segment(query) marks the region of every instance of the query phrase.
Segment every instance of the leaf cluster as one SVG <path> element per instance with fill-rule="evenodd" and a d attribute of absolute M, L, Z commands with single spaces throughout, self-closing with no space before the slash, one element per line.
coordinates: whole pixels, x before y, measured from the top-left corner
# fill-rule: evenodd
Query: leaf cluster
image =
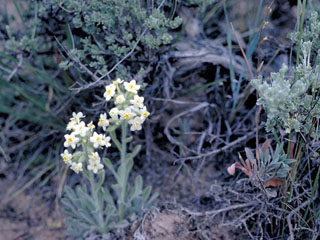
<path fill-rule="evenodd" d="M 320 22 L 318 19 L 318 14 L 315 12 L 311 14 L 309 25 L 305 29 L 300 37 L 298 32 L 290 33 L 290 37 L 294 43 L 301 45 L 301 54 L 297 60 L 297 66 L 289 70 L 287 66 L 283 66 L 278 73 L 272 73 L 269 79 L 265 79 L 261 76 L 251 82 L 253 87 L 259 92 L 259 98 L 256 104 L 263 106 L 267 113 L 267 117 L 266 128 L 268 132 L 274 129 L 284 129 L 288 132 L 294 131 L 308 134 L 313 127 L 315 120 L 319 120 L 320 108 L 319 95 L 320 91 L 319 76 L 320 76 L 319 57 L 320 57 L 318 48 L 320 41 Z M 311 136 L 316 137 L 319 133 L 313 129 Z M 301 36 L 301 41 L 299 40 Z"/>
<path fill-rule="evenodd" d="M 92 232 L 107 233 L 111 229 L 124 227 L 129 225 L 129 221 L 133 221 L 140 215 L 143 210 L 148 209 L 154 204 L 157 194 L 151 196 L 151 186 L 143 189 L 143 181 L 141 176 L 137 176 L 134 183 L 134 186 L 128 189 L 129 194 L 128 201 L 125 203 L 127 208 L 127 219 L 120 219 L 118 212 L 117 202 L 114 199 L 108 189 L 102 186 L 104 179 L 105 172 L 103 170 L 99 175 L 99 182 L 91 182 L 91 189 L 89 190 L 85 184 L 76 186 L 74 190 L 70 186 L 65 186 L 65 196 L 61 201 L 64 206 L 64 210 L 68 217 L 66 220 L 68 226 L 67 233 L 68 235 L 76 237 L 83 237 L 86 232 Z M 112 186 L 115 192 L 118 192 L 119 186 L 116 184 Z M 92 178 L 87 171 L 86 175 L 89 179 Z M 107 160 L 104 159 L 107 166 Z"/>
<path fill-rule="evenodd" d="M 164 1 L 154 1 L 153 5 L 149 1 L 125 0 L 114 0 L 102 1 L 94 0 L 90 1 L 84 0 L 65 0 L 61 1 L 55 0 L 47 3 L 46 8 L 58 6 L 63 9 L 65 22 L 70 25 L 70 33 L 73 38 L 73 44 L 69 49 L 73 55 L 87 66 L 101 74 L 105 74 L 108 70 L 108 66 L 127 54 L 134 49 L 139 42 L 141 43 L 137 48 L 140 53 L 144 55 L 143 51 L 148 51 L 159 48 L 162 45 L 168 44 L 173 40 L 169 30 L 177 28 L 181 24 L 181 20 L 178 16 L 172 19 L 166 15 L 162 9 Z M 72 33 L 81 31 L 81 34 L 75 35 Z M 69 66 L 67 63 L 63 63 L 64 67 Z"/>
<path fill-rule="evenodd" d="M 295 161 L 295 159 L 291 159 L 287 158 L 287 154 L 284 153 L 283 148 L 283 143 L 277 145 L 274 151 L 270 145 L 269 141 L 267 140 L 262 147 L 259 147 L 258 152 L 257 158 L 255 158 L 253 154 L 249 148 L 245 148 L 247 159 L 255 166 L 260 166 L 256 170 L 259 177 L 264 183 L 274 178 L 286 178 L 291 169 L 289 165 Z M 256 163 L 259 161 L 259 164 Z"/>
<path fill-rule="evenodd" d="M 250 181 L 257 186 L 261 184 L 265 187 L 272 186 L 278 186 L 282 184 L 282 179 L 287 177 L 291 169 L 290 164 L 296 161 L 295 159 L 289 159 L 283 150 L 283 144 L 277 144 L 275 151 L 274 152 L 270 144 L 270 140 L 267 139 L 262 146 L 258 148 L 255 156 L 249 148 L 245 148 L 245 151 L 247 159 L 244 161 L 240 155 L 239 156 L 241 163 L 234 163 L 228 168 L 228 172 L 231 176 L 235 174 L 235 169 L 238 168 L 248 176 Z"/>

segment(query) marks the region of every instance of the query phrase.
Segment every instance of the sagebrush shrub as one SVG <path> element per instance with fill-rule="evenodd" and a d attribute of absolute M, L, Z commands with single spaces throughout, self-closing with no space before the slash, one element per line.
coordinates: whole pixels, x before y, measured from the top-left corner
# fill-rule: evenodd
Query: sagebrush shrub
<path fill-rule="evenodd" d="M 271 131 L 274 129 L 283 129 L 289 132 L 293 131 L 308 134 L 312 128 L 311 137 L 319 137 L 319 129 L 312 127 L 319 121 L 320 111 L 320 103 L 319 99 L 320 89 L 320 84 L 319 80 L 320 74 L 319 58 L 320 58 L 318 47 L 320 42 L 320 23 L 317 12 L 313 12 L 310 17 L 309 24 L 304 30 L 301 37 L 301 41 L 298 33 L 294 32 L 289 35 L 294 44 L 300 44 L 302 53 L 298 60 L 297 66 L 290 69 L 284 65 L 278 73 L 272 73 L 270 79 L 265 79 L 261 76 L 251 82 L 253 87 L 259 92 L 259 98 L 257 104 L 262 106 L 266 111 L 267 115 L 266 130 Z"/>

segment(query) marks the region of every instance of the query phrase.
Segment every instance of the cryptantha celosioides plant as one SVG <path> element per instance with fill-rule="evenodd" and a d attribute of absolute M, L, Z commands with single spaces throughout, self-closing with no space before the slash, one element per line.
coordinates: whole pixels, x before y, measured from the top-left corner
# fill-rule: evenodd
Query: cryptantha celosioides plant
<path fill-rule="evenodd" d="M 67 130 L 72 132 L 65 135 L 65 140 L 64 145 L 66 149 L 61 155 L 64 162 L 76 173 L 81 173 L 88 179 L 89 190 L 86 183 L 80 184 L 74 190 L 70 187 L 66 186 L 65 191 L 66 195 L 62 202 L 65 207 L 65 212 L 70 216 L 67 220 L 68 226 L 68 234 L 73 236 L 80 237 L 87 231 L 92 231 L 100 233 L 105 233 L 114 228 L 127 226 L 131 220 L 132 221 L 138 217 L 146 209 L 150 208 L 157 196 L 157 193 L 151 196 L 151 186 L 143 188 L 142 176 L 137 176 L 133 184 L 128 184 L 130 173 L 134 164 L 133 159 L 139 152 L 141 145 L 135 146 L 132 152 L 128 152 L 128 144 L 133 140 L 129 133 L 141 130 L 143 123 L 150 114 L 144 104 L 144 98 L 138 95 L 139 86 L 134 79 L 127 83 L 118 79 L 111 84 L 107 86 L 105 91 L 104 96 L 110 107 L 107 113 L 101 113 L 96 127 L 92 122 L 86 124 L 84 120 L 85 116 L 82 112 L 74 113 L 67 126 Z M 110 159 L 103 156 L 102 152 L 112 144 L 120 151 L 120 159 Z M 105 184 L 105 168 L 113 175 L 115 183 L 110 178 Z M 113 102 L 113 106 L 109 105 Z"/>

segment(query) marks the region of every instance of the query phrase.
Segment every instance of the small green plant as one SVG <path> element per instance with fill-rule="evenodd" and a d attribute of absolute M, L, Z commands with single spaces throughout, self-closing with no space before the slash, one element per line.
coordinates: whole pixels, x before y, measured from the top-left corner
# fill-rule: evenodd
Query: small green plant
<path fill-rule="evenodd" d="M 107 113 L 101 113 L 97 126 L 110 135 L 100 134 L 95 131 L 95 125 L 91 122 L 87 124 L 81 119 L 85 117 L 82 112 L 74 113 L 67 126 L 71 133 L 65 135 L 65 140 L 64 145 L 67 149 L 61 154 L 63 160 L 73 171 L 77 173 L 81 172 L 88 179 L 89 185 L 89 190 L 86 184 L 79 185 L 74 189 L 66 187 L 66 197 L 62 199 L 66 213 L 70 216 L 67 220 L 68 226 L 68 234 L 75 236 L 80 237 L 87 231 L 93 231 L 101 233 L 105 233 L 113 228 L 126 226 L 146 209 L 152 206 L 153 202 L 157 197 L 157 192 L 150 197 L 151 191 L 151 185 L 143 190 L 143 181 L 141 176 L 136 177 L 132 187 L 129 183 L 129 179 L 130 173 L 134 164 L 133 159 L 140 150 L 141 145 L 135 146 L 132 152 L 128 152 L 128 145 L 132 140 L 127 131 L 130 126 L 130 131 L 137 131 L 142 129 L 142 125 L 149 113 L 143 103 L 145 98 L 138 96 L 137 92 L 140 88 L 133 79 L 128 83 L 118 79 L 111 84 L 107 86 L 104 95 L 107 102 L 114 100 L 115 107 L 111 108 L 109 112 L 110 118 L 107 120 Z M 120 153 L 120 158 L 114 165 L 109 158 L 102 157 L 98 150 L 103 150 L 111 146 L 112 141 Z M 116 183 L 111 186 L 112 190 L 104 186 L 105 180 L 105 166 L 113 175 Z M 118 139 L 117 132 L 120 127 L 121 136 Z M 77 149 L 77 151 L 70 153 L 70 149 Z M 112 182 L 108 179 L 108 186 Z"/>
<path fill-rule="evenodd" d="M 272 73 L 270 79 L 263 79 L 261 75 L 256 79 L 252 80 L 252 86 L 256 89 L 259 94 L 259 98 L 257 104 L 262 106 L 266 110 L 267 118 L 266 127 L 267 131 L 275 131 L 275 129 L 284 129 L 289 133 L 293 131 L 301 133 L 305 135 L 309 135 L 314 138 L 319 136 L 319 128 L 314 128 L 315 123 L 319 121 L 320 111 L 320 102 L 319 100 L 320 86 L 319 82 L 320 70 L 319 62 L 320 58 L 319 52 L 320 34 L 320 23 L 317 12 L 312 12 L 309 24 L 300 35 L 297 31 L 289 35 L 293 42 L 301 47 L 301 56 L 298 56 L 297 62 L 297 66 L 289 71 L 288 66 L 283 66 L 280 71 L 276 73 Z"/>
<path fill-rule="evenodd" d="M 183 22 L 179 16 L 172 19 L 168 17 L 163 9 L 167 1 L 159 0 L 152 1 L 120 0 L 99 1 L 73 0 L 55 0 L 43 5 L 45 8 L 58 8 L 64 12 L 65 20 L 69 25 L 69 34 L 73 39 L 73 44 L 69 50 L 69 58 L 60 65 L 66 68 L 79 61 L 98 74 L 103 75 L 109 71 L 108 66 L 112 66 L 122 58 L 131 55 L 135 49 L 138 54 L 143 56 L 152 50 L 157 49 L 162 45 L 170 44 L 173 38 L 169 32 L 170 29 L 175 29 Z M 118 71 L 125 75 L 126 71 L 131 72 L 127 66 L 119 64 Z M 80 38 L 72 33 L 78 31 L 80 28 L 82 33 Z"/>
<path fill-rule="evenodd" d="M 239 156 L 241 163 L 234 163 L 228 168 L 228 172 L 231 176 L 235 174 L 235 169 L 237 168 L 244 172 L 249 178 L 249 179 L 253 184 L 258 185 L 262 183 L 263 187 L 274 186 L 278 186 L 282 184 L 282 179 L 286 178 L 291 169 L 289 164 L 295 162 L 295 159 L 288 159 L 286 154 L 283 151 L 283 144 L 277 145 L 275 151 L 273 151 L 270 145 L 270 141 L 266 140 L 263 145 L 259 149 L 255 156 L 249 148 L 245 148 L 247 159 L 244 161 L 240 155 Z"/>

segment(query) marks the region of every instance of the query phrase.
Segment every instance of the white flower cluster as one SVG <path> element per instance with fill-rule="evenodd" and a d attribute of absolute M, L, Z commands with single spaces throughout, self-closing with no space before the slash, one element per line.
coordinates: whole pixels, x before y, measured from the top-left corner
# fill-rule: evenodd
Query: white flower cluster
<path fill-rule="evenodd" d="M 142 126 L 141 126 L 150 113 L 148 112 L 146 107 L 143 103 L 145 98 L 139 96 L 136 92 L 140 89 L 140 85 L 138 85 L 134 79 L 129 82 L 125 82 L 120 79 L 116 79 L 112 84 L 105 86 L 106 90 L 104 94 L 106 101 L 110 101 L 113 97 L 115 106 L 114 108 L 110 109 L 109 114 L 111 118 L 110 120 L 107 120 L 106 115 L 100 115 L 101 125 L 98 126 L 109 126 L 109 121 L 115 123 L 126 120 L 130 125 L 130 131 L 142 130 Z"/>
<path fill-rule="evenodd" d="M 65 138 L 64 147 L 75 149 L 79 146 L 85 146 L 86 150 L 76 152 L 72 154 L 66 149 L 61 155 L 63 160 L 74 172 L 78 173 L 83 170 L 83 162 L 88 161 L 87 169 L 95 174 L 104 167 L 101 163 L 99 153 L 93 150 L 105 147 L 107 148 L 111 146 L 110 137 L 103 134 L 99 134 L 94 131 L 95 125 L 91 122 L 88 124 L 81 120 L 85 117 L 82 112 L 74 113 L 67 126 L 67 130 L 71 131 L 71 133 L 64 136 Z M 147 110 L 143 103 L 145 98 L 139 96 L 136 92 L 140 89 L 140 85 L 137 85 L 135 80 L 131 80 L 130 82 L 124 82 L 123 80 L 117 79 L 111 84 L 107 86 L 104 95 L 106 101 L 114 100 L 115 107 L 112 108 L 108 113 L 110 116 L 109 120 L 106 113 L 100 114 L 100 116 L 97 125 L 106 131 L 110 124 L 118 126 L 124 121 L 129 123 L 131 131 L 141 130 L 143 123 L 150 113 Z"/>
<path fill-rule="evenodd" d="M 98 148 L 107 147 L 107 148 L 111 146 L 110 142 L 110 138 L 104 134 L 99 134 L 94 131 L 95 125 L 91 122 L 87 125 L 81 119 L 85 117 L 82 112 L 74 113 L 67 126 L 67 130 L 71 131 L 71 133 L 64 136 L 65 138 L 64 147 L 69 148 L 75 149 L 82 144 L 86 144 L 87 150 L 91 148 L 91 153 L 86 154 L 90 154 L 89 157 L 87 169 L 92 172 L 97 173 L 99 169 L 103 169 L 103 166 L 100 161 L 100 157 L 98 152 L 93 152 L 93 149 Z M 81 158 L 77 153 L 72 154 L 66 149 L 61 155 L 63 160 L 74 172 L 78 173 L 83 170 L 83 163 L 86 158 Z M 99 119 L 98 125 L 105 129 L 105 127 L 109 124 L 106 118 L 106 113 Z M 83 156 L 84 152 L 80 152 Z"/>
<path fill-rule="evenodd" d="M 103 169 L 104 166 L 100 163 L 100 157 L 98 153 L 96 152 L 92 152 L 90 156 L 89 157 L 89 164 L 87 168 L 95 173 L 98 173 L 96 172 L 100 169 Z"/>

